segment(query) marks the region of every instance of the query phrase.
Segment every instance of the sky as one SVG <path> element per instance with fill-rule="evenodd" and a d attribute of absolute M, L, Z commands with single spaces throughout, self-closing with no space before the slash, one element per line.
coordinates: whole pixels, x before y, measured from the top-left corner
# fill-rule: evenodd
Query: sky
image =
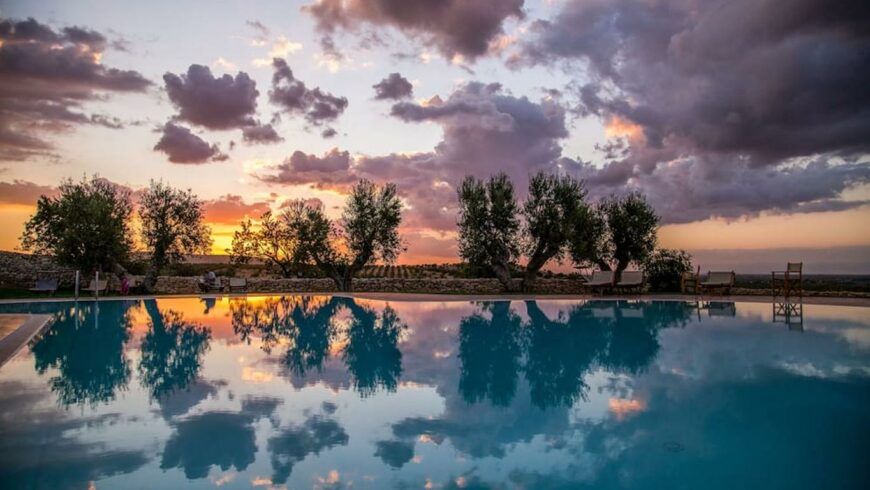
<path fill-rule="evenodd" d="M 360 179 L 396 183 L 405 206 L 401 231 L 407 247 L 400 264 L 456 261 L 456 185 L 466 174 L 484 178 L 501 171 L 511 176 L 522 198 L 530 174 L 543 170 L 584 179 L 590 200 L 641 190 L 662 217 L 659 245 L 691 250 L 706 263 L 759 273 L 776 263 L 807 258 L 809 271 L 870 273 L 870 25 L 870 4 L 862 1 L 774 0 L 530 0 L 426 1 L 360 0 L 135 2 L 0 1 L 0 249 L 15 250 L 24 223 L 40 194 L 52 194 L 61 180 L 95 174 L 137 191 L 154 179 L 192 190 L 204 201 L 216 253 L 224 253 L 239 222 L 295 199 L 319 199 L 337 217 L 349 186 Z"/>

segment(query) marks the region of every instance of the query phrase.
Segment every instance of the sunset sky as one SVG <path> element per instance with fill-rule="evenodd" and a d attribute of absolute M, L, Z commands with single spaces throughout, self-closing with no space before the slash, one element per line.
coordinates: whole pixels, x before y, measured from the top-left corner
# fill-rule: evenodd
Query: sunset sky
<path fill-rule="evenodd" d="M 0 5 L 0 249 L 13 250 L 39 194 L 52 194 L 60 179 L 95 174 L 136 190 L 156 178 L 194 191 L 203 199 L 214 234 L 214 253 L 223 253 L 239 221 L 297 198 L 318 198 L 336 216 L 348 187 L 361 178 L 396 182 L 406 206 L 402 232 L 408 246 L 399 263 L 455 261 L 456 185 L 466 173 L 482 177 L 505 170 L 523 193 L 529 174 L 542 170 L 584 178 L 591 199 L 640 189 L 662 216 L 659 245 L 692 250 L 703 268 L 730 264 L 750 271 L 788 260 L 806 260 L 810 272 L 870 272 L 870 3 L 865 1 L 773 0 L 444 0 L 358 0 L 141 2 L 4 0 Z"/>

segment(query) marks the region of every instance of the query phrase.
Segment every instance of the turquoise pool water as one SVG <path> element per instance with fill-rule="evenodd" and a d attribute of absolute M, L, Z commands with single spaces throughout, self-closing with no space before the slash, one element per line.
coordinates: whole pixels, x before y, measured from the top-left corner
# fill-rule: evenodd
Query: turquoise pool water
<path fill-rule="evenodd" d="M 0 488 L 125 488 L 525 488 L 801 489 L 870 488 L 870 309 L 804 305 L 803 317 L 777 324 L 770 304 L 597 301 L 429 302 L 386 302 L 315 296 L 204 300 L 177 299 L 0 305 L 0 313 L 37 312 L 54 314 L 54 325 L 0 369 Z"/>

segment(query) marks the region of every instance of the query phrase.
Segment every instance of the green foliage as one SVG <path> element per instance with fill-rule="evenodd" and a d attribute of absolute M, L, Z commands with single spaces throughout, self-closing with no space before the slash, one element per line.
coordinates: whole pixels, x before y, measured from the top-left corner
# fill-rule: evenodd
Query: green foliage
<path fill-rule="evenodd" d="M 552 259 L 561 261 L 577 229 L 577 220 L 586 219 L 590 211 L 584 200 L 586 193 L 582 182 L 571 177 L 550 175 L 540 172 L 532 177 L 529 184 L 529 195 L 523 206 L 524 226 L 523 231 L 524 251 L 528 260 L 523 286 L 527 290 L 531 290 L 538 273 L 545 264 Z"/>
<path fill-rule="evenodd" d="M 260 260 L 266 264 L 269 269 L 278 269 L 283 277 L 291 277 L 297 272 L 304 258 L 298 238 L 291 227 L 289 213 L 276 217 L 268 210 L 261 216 L 258 227 L 249 219 L 241 223 L 241 229 L 234 233 L 230 254 L 232 262 L 238 264 L 247 264 L 253 259 Z"/>
<path fill-rule="evenodd" d="M 459 253 L 464 262 L 473 267 L 491 267 L 506 289 L 511 290 L 510 269 L 520 255 L 519 236 L 520 225 L 517 217 L 519 209 L 514 194 L 513 185 L 506 174 L 500 173 L 485 182 L 469 176 L 463 180 L 458 190 L 459 206 Z"/>
<path fill-rule="evenodd" d="M 606 223 L 608 243 L 601 251 L 598 259 L 599 265 L 603 266 L 608 262 L 619 273 L 626 269 L 630 263 L 642 264 L 648 258 L 655 248 L 659 218 L 642 194 L 633 193 L 621 198 L 613 197 L 600 202 L 599 209 Z"/>
<path fill-rule="evenodd" d="M 285 218 L 298 244 L 300 256 L 312 262 L 328 276 L 334 280 L 340 291 L 352 291 L 352 279 L 364 267 L 378 261 L 391 264 L 404 249 L 398 230 L 401 220 L 402 205 L 394 184 L 386 184 L 380 187 L 366 180 L 362 180 L 352 188 L 341 218 L 336 224 L 326 216 L 322 205 L 313 205 L 300 201 L 293 202 L 285 213 Z"/>
<path fill-rule="evenodd" d="M 682 274 L 693 270 L 692 258 L 690 254 L 683 250 L 665 249 L 656 249 L 648 258 L 643 265 L 646 280 L 652 291 L 667 292 L 676 292 L 680 290 L 680 281 Z"/>
<path fill-rule="evenodd" d="M 22 249 L 36 254 L 53 256 L 61 264 L 77 268 L 88 274 L 97 270 L 113 270 L 115 266 L 127 258 L 132 246 L 131 234 L 128 223 L 132 209 L 128 191 L 95 176 L 76 183 L 70 180 L 63 181 L 59 188 L 61 194 L 57 197 L 41 196 L 37 204 L 37 210 L 25 225 L 21 240 Z"/>
<path fill-rule="evenodd" d="M 143 194 L 140 200 L 139 216 L 141 224 L 142 241 L 151 258 L 145 284 L 147 288 L 153 287 L 157 275 L 166 264 L 182 261 L 185 255 L 197 253 L 207 253 L 211 247 L 210 228 L 204 224 L 202 202 L 189 190 L 183 191 L 159 182 L 151 181 L 150 186 Z"/>

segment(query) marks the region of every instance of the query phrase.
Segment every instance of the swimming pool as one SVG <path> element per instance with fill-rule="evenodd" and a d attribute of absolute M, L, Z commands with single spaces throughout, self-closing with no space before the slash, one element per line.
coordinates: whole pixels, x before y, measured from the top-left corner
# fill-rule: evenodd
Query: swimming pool
<path fill-rule="evenodd" d="M 771 304 L 644 301 L 385 302 L 325 296 L 276 297 L 0 304 L 0 313 L 47 313 L 55 316 L 53 325 L 0 369 L 0 485 L 4 488 L 506 488 L 867 488 L 870 432 L 870 309 L 804 305 L 802 317 L 775 324 Z"/>

